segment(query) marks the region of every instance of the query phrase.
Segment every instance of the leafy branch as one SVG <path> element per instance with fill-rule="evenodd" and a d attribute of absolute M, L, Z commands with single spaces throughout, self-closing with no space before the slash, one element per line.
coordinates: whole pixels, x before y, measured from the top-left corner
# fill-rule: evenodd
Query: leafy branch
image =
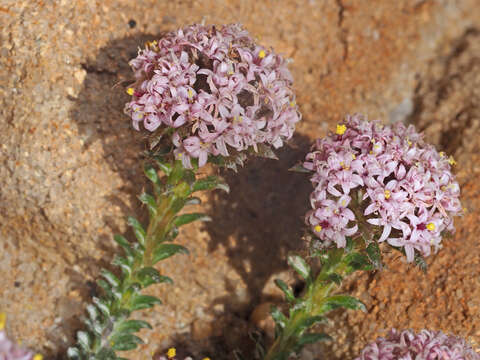
<path fill-rule="evenodd" d="M 143 193 L 138 198 L 148 208 L 149 217 L 147 229 L 134 217 L 128 217 L 128 223 L 132 228 L 135 235 L 135 242 L 130 242 L 122 235 L 115 235 L 114 239 L 123 250 L 123 256 L 116 255 L 112 264 L 119 268 L 120 276 L 105 268 L 101 272 L 101 278 L 97 282 L 102 289 L 102 297 L 93 297 L 93 303 L 87 306 L 87 316 L 85 320 L 86 330 L 78 331 L 76 346 L 68 348 L 67 357 L 73 360 L 108 360 L 125 359 L 117 356 L 116 352 L 134 349 L 144 341 L 134 334 L 143 328 L 152 329 L 147 321 L 130 319 L 132 312 L 153 307 L 161 302 L 157 297 L 142 294 L 142 290 L 154 284 L 174 283 L 169 277 L 161 274 L 154 266 L 160 261 L 177 254 L 188 253 L 187 248 L 171 242 L 178 236 L 180 226 L 197 221 L 209 221 L 209 217 L 200 213 L 178 214 L 185 206 L 199 204 L 201 200 L 193 194 L 203 190 L 220 189 L 229 192 L 229 187 L 213 175 L 197 179 L 195 170 L 184 169 L 180 161 L 168 162 L 157 156 L 154 165 L 147 165 L 144 170 L 146 177 L 152 182 L 153 194 Z M 166 175 L 160 178 L 157 169 Z"/>

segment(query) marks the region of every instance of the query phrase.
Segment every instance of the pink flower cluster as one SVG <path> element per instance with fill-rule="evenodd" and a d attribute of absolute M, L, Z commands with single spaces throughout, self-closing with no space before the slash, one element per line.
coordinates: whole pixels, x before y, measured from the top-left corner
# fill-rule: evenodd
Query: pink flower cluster
<path fill-rule="evenodd" d="M 234 24 L 220 27 L 195 25 L 168 34 L 159 40 L 149 43 L 130 63 L 135 75 L 136 81 L 127 91 L 133 99 L 125 105 L 125 113 L 132 117 L 134 127 L 138 130 L 140 122 L 148 130 L 152 132 L 158 129 L 172 129 L 172 141 L 175 148 L 175 156 L 182 159 L 184 166 L 191 168 L 191 158 L 197 158 L 199 166 L 203 166 L 210 155 L 229 156 L 229 147 L 238 152 L 251 148 L 257 151 L 257 144 L 265 144 L 277 148 L 282 146 L 284 140 L 290 138 L 300 117 L 291 86 L 292 78 L 283 58 L 272 51 L 256 44 L 247 32 L 240 25 Z"/>
<path fill-rule="evenodd" d="M 379 337 L 375 342 L 368 345 L 355 360 L 480 360 L 480 355 L 473 350 L 471 346 L 467 344 L 465 340 L 459 337 L 447 335 L 439 331 L 433 331 L 423 330 L 418 334 L 407 330 L 400 332 L 393 329 L 386 338 Z"/>
<path fill-rule="evenodd" d="M 25 349 L 20 347 L 8 339 L 4 331 L 0 331 L 0 360 L 31 360 L 33 356 L 33 353 Z"/>
<path fill-rule="evenodd" d="M 454 160 L 423 141 L 422 135 L 416 132 L 413 126 L 407 127 L 400 123 L 392 127 L 364 120 L 360 115 L 347 116 L 345 123 L 337 126 L 336 132 L 323 139 L 318 139 L 302 166 L 314 172 L 311 180 L 315 187 L 310 197 L 312 209 L 306 216 L 306 222 L 325 246 L 335 243 L 337 247 L 346 247 L 346 236 L 363 236 L 368 241 L 373 240 L 373 234 L 379 242 L 387 241 L 390 245 L 404 249 L 408 260 L 413 262 L 416 250 L 424 256 L 430 255 L 431 247 L 441 248 L 442 231 L 454 231 L 453 216 L 463 213 L 459 199 L 460 189 L 451 171 Z"/>

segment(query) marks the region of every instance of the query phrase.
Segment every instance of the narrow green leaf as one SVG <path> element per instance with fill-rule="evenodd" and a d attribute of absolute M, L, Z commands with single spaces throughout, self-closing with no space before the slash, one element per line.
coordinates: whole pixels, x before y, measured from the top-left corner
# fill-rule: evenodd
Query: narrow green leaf
<path fill-rule="evenodd" d="M 277 287 L 278 287 L 282 290 L 285 295 L 287 301 L 289 302 L 293 302 L 295 301 L 295 297 L 292 291 L 288 285 L 283 281 L 280 279 L 275 279 L 275 281 L 274 281 Z"/>
<path fill-rule="evenodd" d="M 140 329 L 145 328 L 152 329 L 152 327 L 148 322 L 141 320 L 128 320 L 123 322 L 117 326 L 115 331 L 120 334 L 121 333 L 131 333 L 138 332 Z"/>
<path fill-rule="evenodd" d="M 284 314 L 277 308 L 279 307 L 272 306 L 270 312 L 272 317 L 277 325 L 278 325 L 283 329 L 288 321 L 288 320 Z"/>
<path fill-rule="evenodd" d="M 146 234 L 145 231 L 139 221 L 133 217 L 129 216 L 131 217 L 128 217 L 128 225 L 132 226 L 135 235 L 141 245 L 143 246 L 145 242 L 145 238 Z"/>
<path fill-rule="evenodd" d="M 230 190 L 228 185 L 224 183 L 221 182 L 220 179 L 215 176 L 209 176 L 198 180 L 193 184 L 192 188 L 192 192 L 207 190 L 215 189 L 219 189 L 229 193 Z"/>
<path fill-rule="evenodd" d="M 81 359 L 81 353 L 79 349 L 75 347 L 69 347 L 67 350 L 67 354 L 68 358 L 74 360 Z"/>
<path fill-rule="evenodd" d="M 327 279 L 328 281 L 336 283 L 337 285 L 341 285 L 341 283 L 343 279 L 339 274 L 335 273 L 330 273 L 329 275 L 328 273 Z"/>
<path fill-rule="evenodd" d="M 114 293 L 110 284 L 104 280 L 103 279 L 99 279 L 98 278 L 97 283 L 104 291 L 107 297 L 112 298 L 114 298 Z"/>
<path fill-rule="evenodd" d="M 144 172 L 146 176 L 151 182 L 156 183 L 158 182 L 158 177 L 156 169 L 151 165 L 150 164 L 146 164 L 144 168 Z"/>
<path fill-rule="evenodd" d="M 153 263 L 156 264 L 157 262 L 172 256 L 177 253 L 181 253 L 188 254 L 188 249 L 178 244 L 163 243 L 158 245 L 156 249 L 154 250 L 153 259 Z"/>
<path fill-rule="evenodd" d="M 339 307 L 342 307 L 355 310 L 359 309 L 365 312 L 367 311 L 365 305 L 359 300 L 351 296 L 347 295 L 335 295 L 326 299 L 324 306 L 324 311 L 329 311 Z"/>
<path fill-rule="evenodd" d="M 157 205 L 154 197 L 144 192 L 138 197 L 141 202 L 147 206 L 150 216 L 150 217 L 154 217 L 157 213 Z"/>
<path fill-rule="evenodd" d="M 178 212 L 185 206 L 186 200 L 185 198 L 181 197 L 175 197 L 172 203 L 171 204 L 170 209 L 173 213 L 177 213 Z"/>
<path fill-rule="evenodd" d="M 349 272 L 355 271 L 358 270 L 362 270 L 367 271 L 372 269 L 372 267 L 371 263 L 369 259 L 366 255 L 356 252 L 351 252 L 346 255 L 345 260 L 349 267 L 351 268 Z"/>
<path fill-rule="evenodd" d="M 381 252 L 377 242 L 372 242 L 367 246 L 366 250 L 368 257 L 376 269 L 377 269 L 381 268 L 382 264 Z"/>
<path fill-rule="evenodd" d="M 96 298 L 98 297 L 93 297 L 92 300 L 93 302 L 102 313 L 104 316 L 109 317 L 111 316 L 109 305 L 102 299 Z"/>
<path fill-rule="evenodd" d="M 174 225 L 178 227 L 195 221 L 211 221 L 210 217 L 204 214 L 200 213 L 190 213 L 188 214 L 184 214 L 177 216 L 174 220 Z"/>
<path fill-rule="evenodd" d="M 302 331 L 307 330 L 313 326 L 319 323 L 325 322 L 326 320 L 326 318 L 322 316 L 313 316 L 306 318 L 299 322 L 298 324 L 298 328 L 302 330 Z"/>
<path fill-rule="evenodd" d="M 112 264 L 121 267 L 123 274 L 127 276 L 130 276 L 132 271 L 131 266 L 132 263 L 127 259 L 123 257 L 116 255 L 115 254 L 114 260 L 113 258 Z"/>
<path fill-rule="evenodd" d="M 161 171 L 162 171 L 168 176 L 170 175 L 172 170 L 172 166 L 169 163 L 163 162 L 161 158 L 159 157 L 154 158 L 156 159 L 157 164 L 159 167 Z"/>
<path fill-rule="evenodd" d="M 105 269 L 103 269 L 100 271 L 100 275 L 104 277 L 110 284 L 113 287 L 118 287 L 120 283 L 120 280 L 111 272 Z"/>
<path fill-rule="evenodd" d="M 88 352 L 90 349 L 91 342 L 90 337 L 88 333 L 84 331 L 78 331 L 77 334 L 77 341 L 81 348 L 86 352 Z"/>
<path fill-rule="evenodd" d="M 132 305 L 130 307 L 132 311 L 150 308 L 157 304 L 161 305 L 161 301 L 157 298 L 153 296 L 145 295 L 135 295 L 132 300 L 130 305 Z"/>
<path fill-rule="evenodd" d="M 428 266 L 423 256 L 417 253 L 415 253 L 414 261 L 417 266 L 425 273 L 427 273 L 428 267 Z"/>
<path fill-rule="evenodd" d="M 117 336 L 113 336 L 110 341 L 111 348 L 115 351 L 126 351 L 135 349 L 139 344 L 144 344 L 143 340 L 136 336 L 131 334 L 122 334 Z"/>
<path fill-rule="evenodd" d="M 116 354 L 115 353 L 113 349 L 104 347 L 97 354 L 95 359 L 102 360 L 117 360 Z"/>
<path fill-rule="evenodd" d="M 332 339 L 329 335 L 321 333 L 309 333 L 302 335 L 298 341 L 298 346 L 303 347 L 304 345 L 311 344 L 315 343 L 319 341 L 323 341 L 332 340 Z"/>
<path fill-rule="evenodd" d="M 96 320 L 99 314 L 97 309 L 94 305 L 90 304 L 89 303 L 86 307 L 86 310 L 88 314 L 90 319 L 92 320 Z"/>
<path fill-rule="evenodd" d="M 309 266 L 302 257 L 301 257 L 297 255 L 290 255 L 288 258 L 288 263 L 301 277 L 305 279 L 305 280 L 310 279 L 310 272 L 311 270 Z"/>
<path fill-rule="evenodd" d="M 89 319 L 85 319 L 84 323 L 89 331 L 96 337 L 101 337 L 102 332 L 104 328 L 102 325 L 99 321 L 93 321 Z"/>
<path fill-rule="evenodd" d="M 183 175 L 185 170 L 181 162 L 177 160 L 172 170 L 168 176 L 168 181 L 167 179 L 168 184 L 172 185 L 176 185 L 183 177 Z"/>
<path fill-rule="evenodd" d="M 143 287 L 147 287 L 152 284 L 167 282 L 169 283 L 173 283 L 173 282 L 169 277 L 160 275 L 159 271 L 152 267 L 145 267 L 140 270 L 137 275 L 137 278 Z"/>
<path fill-rule="evenodd" d="M 126 238 L 121 235 L 117 235 L 114 235 L 114 240 L 124 249 L 126 253 L 129 257 L 133 258 L 133 252 L 130 244 Z"/>

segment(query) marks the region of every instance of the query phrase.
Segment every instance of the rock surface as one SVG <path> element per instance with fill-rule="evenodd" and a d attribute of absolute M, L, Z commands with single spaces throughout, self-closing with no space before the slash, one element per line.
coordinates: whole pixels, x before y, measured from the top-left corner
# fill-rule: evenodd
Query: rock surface
<path fill-rule="evenodd" d="M 301 248 L 302 220 L 311 186 L 303 176 L 286 170 L 304 155 L 311 140 L 324 134 L 346 113 L 360 112 L 389 121 L 409 120 L 420 126 L 434 142 L 456 156 L 467 215 L 457 223 L 457 236 L 445 242 L 445 249 L 431 259 L 427 277 L 393 257 L 386 272 L 354 279 L 345 286 L 366 301 L 370 312 L 337 314 L 330 329 L 338 342 L 308 348 L 304 358 L 320 358 L 326 353 L 333 359 L 351 358 L 366 344 L 391 326 L 419 329 L 426 326 L 470 337 L 480 342 L 480 250 L 476 231 L 479 226 L 478 167 L 479 85 L 480 10 L 476 0 L 400 1 L 307 0 L 261 1 L 242 0 L 100 1 L 4 0 L 0 2 L 0 236 L 0 309 L 9 313 L 8 333 L 28 346 L 53 358 L 71 343 L 85 304 L 95 290 L 93 283 L 101 267 L 108 266 L 115 250 L 111 234 L 127 232 L 124 217 L 141 211 L 135 197 L 145 185 L 140 172 L 141 139 L 122 112 L 127 96 L 122 85 L 132 77 L 127 62 L 136 54 L 136 48 L 170 30 L 203 20 L 208 23 L 241 22 L 259 41 L 294 59 L 291 68 L 303 116 L 291 148 L 279 152 L 280 161 L 253 160 L 236 175 L 226 174 L 232 190 L 231 195 L 213 194 L 201 206 L 215 219 L 210 225 L 191 225 L 183 231 L 179 240 L 192 251 L 189 257 L 178 256 L 162 264 L 161 269 L 176 281 L 175 286 L 160 286 L 151 290 L 166 304 L 138 315 L 150 321 L 156 330 L 143 333 L 148 343 L 127 357 L 140 360 L 173 344 L 194 355 L 229 360 L 234 348 L 253 348 L 245 333 L 254 327 L 248 321 L 257 305 L 281 299 L 272 289 L 273 279 L 281 273 L 292 285 L 296 280 L 286 273 L 286 253 Z"/>

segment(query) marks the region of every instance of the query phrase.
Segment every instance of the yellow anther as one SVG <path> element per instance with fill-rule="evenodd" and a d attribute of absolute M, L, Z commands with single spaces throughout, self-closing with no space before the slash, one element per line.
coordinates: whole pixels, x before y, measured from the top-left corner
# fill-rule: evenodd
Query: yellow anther
<path fill-rule="evenodd" d="M 442 186 L 439 188 L 443 191 L 446 191 L 447 187 L 446 186 Z"/>
<path fill-rule="evenodd" d="M 4 329 L 5 328 L 6 320 L 6 313 L 2 312 L 0 312 L 0 331 Z"/>
<path fill-rule="evenodd" d="M 439 151 L 439 155 L 442 157 L 446 156 L 445 155 L 445 152 L 441 151 L 440 153 Z"/>
<path fill-rule="evenodd" d="M 183 154 L 184 153 L 178 153 L 178 155 L 177 155 L 179 159 L 182 158 Z"/>
<path fill-rule="evenodd" d="M 372 147 L 376 150 L 378 150 L 380 147 L 380 145 L 376 144 Z"/>
<path fill-rule="evenodd" d="M 344 198 L 341 202 L 342 207 L 343 206 L 346 206 L 346 201 Z"/>
<path fill-rule="evenodd" d="M 412 144 L 413 143 L 409 140 L 407 140 L 408 145 L 411 146 Z"/>
<path fill-rule="evenodd" d="M 346 125 L 337 125 L 336 128 L 336 134 L 339 135 L 343 135 L 345 132 L 347 128 Z"/>
<path fill-rule="evenodd" d="M 233 75 L 234 73 L 234 71 L 233 70 L 229 70 L 227 74 L 229 75 Z"/>
<path fill-rule="evenodd" d="M 435 229 L 435 225 L 434 223 L 430 223 L 426 225 L 426 228 L 430 231 L 434 231 Z"/>
<path fill-rule="evenodd" d="M 316 232 L 320 232 L 322 230 L 322 226 L 318 225 L 317 224 L 314 228 L 314 229 Z"/>
<path fill-rule="evenodd" d="M 190 89 L 188 89 L 187 93 L 189 98 L 191 99 L 193 96 L 193 91 Z"/>
<path fill-rule="evenodd" d="M 134 93 L 134 89 L 131 87 L 127 89 L 126 92 L 128 95 L 132 96 Z"/>
<path fill-rule="evenodd" d="M 167 352 L 167 357 L 170 359 L 175 357 L 176 355 L 176 349 L 172 347 L 173 348 L 169 348 Z"/>
<path fill-rule="evenodd" d="M 212 360 L 208 357 L 206 357 L 201 360 Z"/>
<path fill-rule="evenodd" d="M 373 154 L 373 151 L 370 151 L 369 154 Z"/>
<path fill-rule="evenodd" d="M 450 156 L 448 160 L 449 164 L 452 165 L 456 165 L 456 161 L 454 160 L 453 156 Z"/>
<path fill-rule="evenodd" d="M 261 50 L 258 55 L 260 59 L 261 59 L 265 58 L 266 54 L 264 50 Z"/>
<path fill-rule="evenodd" d="M 340 162 L 341 167 L 344 168 L 345 166 L 344 162 Z"/>
<path fill-rule="evenodd" d="M 295 101 L 291 101 L 289 105 L 291 106 L 289 107 L 295 107 L 296 106 L 296 102 Z"/>
<path fill-rule="evenodd" d="M 110 341 L 110 345 L 112 348 L 115 344 L 115 342 L 114 341 Z"/>
<path fill-rule="evenodd" d="M 384 194 L 385 199 L 389 199 L 391 196 L 391 192 L 388 190 L 386 190 L 385 189 Z"/>
<path fill-rule="evenodd" d="M 355 154 L 351 154 L 353 160 L 355 160 L 356 159 L 356 155 Z"/>
<path fill-rule="evenodd" d="M 40 354 L 36 354 L 33 358 L 33 360 L 43 360 L 43 356 Z"/>

